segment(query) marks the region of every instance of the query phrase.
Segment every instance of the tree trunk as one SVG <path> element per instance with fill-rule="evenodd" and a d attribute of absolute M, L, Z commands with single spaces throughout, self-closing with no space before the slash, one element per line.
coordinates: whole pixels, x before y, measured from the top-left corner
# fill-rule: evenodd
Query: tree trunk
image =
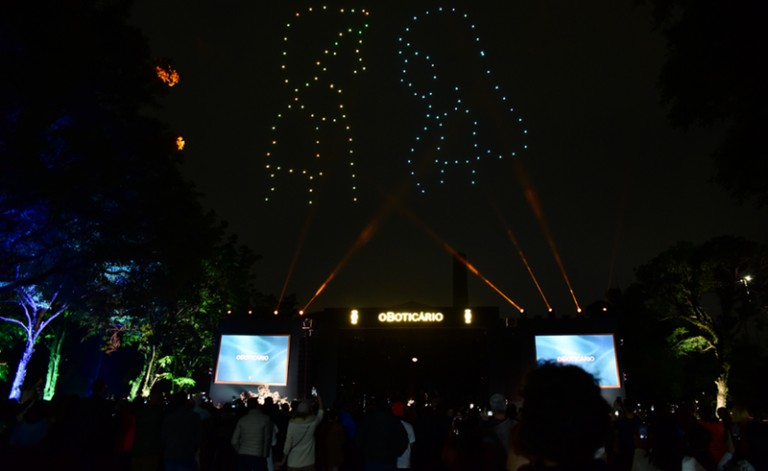
<path fill-rule="evenodd" d="M 21 396 L 21 391 L 26 375 L 27 366 L 34 352 L 34 344 L 37 337 L 27 338 L 25 351 L 19 363 L 16 374 L 13 381 L 10 396 L 9 394 L 9 399 L 13 399 L 20 400 Z"/>
<path fill-rule="evenodd" d="M 153 345 L 150 347 L 151 351 L 151 355 L 147 356 L 146 371 L 143 382 L 142 387 L 142 397 L 148 397 L 155 382 L 152 380 L 155 375 L 156 363 L 157 347 Z"/>
<path fill-rule="evenodd" d="M 730 367 L 728 364 L 724 364 L 722 373 L 715 382 L 717 386 L 717 409 L 721 408 L 726 407 L 726 403 L 728 390 L 727 383 L 729 375 L 729 371 Z"/>
<path fill-rule="evenodd" d="M 129 400 L 132 402 L 138 394 L 143 379 L 145 375 L 147 361 L 146 363 L 146 356 L 141 370 L 137 377 L 133 380 L 129 382 L 131 388 L 129 394 Z"/>
<path fill-rule="evenodd" d="M 54 340 L 49 352 L 49 361 L 44 392 L 44 399 L 47 401 L 51 401 L 54 395 L 59 373 L 61 357 L 61 349 L 64 341 L 66 330 L 63 326 L 59 332 L 54 332 Z"/>

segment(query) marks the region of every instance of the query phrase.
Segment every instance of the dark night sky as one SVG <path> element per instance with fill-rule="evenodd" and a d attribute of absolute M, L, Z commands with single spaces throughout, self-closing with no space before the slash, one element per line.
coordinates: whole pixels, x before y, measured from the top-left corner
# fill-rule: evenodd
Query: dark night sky
<path fill-rule="evenodd" d="M 484 2 L 466 7 L 397 1 L 327 6 L 370 9 L 362 54 L 367 67 L 345 96 L 356 147 L 358 202 L 350 201 L 347 183 L 327 185 L 310 207 L 298 188 L 284 187 L 266 203 L 265 155 L 271 142 L 270 128 L 293 97 L 280 68 L 286 27 L 297 12 L 324 5 L 250 1 L 210 2 L 136 0 L 132 21 L 151 39 L 154 56 L 171 58 L 182 79 L 165 101 L 161 115 L 186 141 L 184 171 L 205 195 L 204 201 L 263 259 L 257 263 L 258 289 L 279 295 L 305 227 L 307 236 L 287 288 L 304 306 L 344 257 L 371 220 L 380 222 L 369 242 L 356 251 L 309 308 L 310 312 L 328 307 L 390 306 L 410 301 L 442 306 L 451 304 L 451 260 L 448 252 L 422 229 L 425 225 L 451 246 L 466 253 L 470 262 L 509 297 L 532 314 L 547 310 L 497 215 L 496 207 L 514 232 L 551 305 L 561 314 L 575 312 L 574 304 L 542 230 L 524 196 L 515 168 L 523 167 L 538 194 L 544 214 L 581 307 L 602 297 L 609 284 L 625 287 L 634 280 L 633 269 L 680 240 L 701 242 L 726 232 L 766 243 L 765 211 L 737 205 L 708 180 L 713 170 L 708 156 L 722 135 L 722 127 L 676 132 L 667 123 L 655 84 L 666 50 L 661 35 L 651 30 L 649 7 L 634 8 L 630 0 Z M 525 123 L 527 151 L 513 158 L 481 166 L 474 188 L 459 180 L 419 195 L 406 163 L 416 131 L 425 124 L 421 106 L 399 81 L 398 39 L 415 16 L 441 6 L 468 13 L 486 57 L 466 59 L 459 53 L 452 68 L 476 85 L 479 97 L 493 96 L 490 89 L 497 84 Z M 499 115 L 503 103 L 489 99 L 473 110 L 486 124 L 485 145 L 506 151 L 520 135 Z M 511 315 L 515 309 L 477 277 L 470 277 L 470 304 L 501 306 L 503 315 Z M 305 30 L 291 30 L 292 55 L 309 58 L 323 46 Z M 466 32 L 434 28 L 433 43 L 460 50 Z M 492 73 L 480 78 L 480 63 Z"/>

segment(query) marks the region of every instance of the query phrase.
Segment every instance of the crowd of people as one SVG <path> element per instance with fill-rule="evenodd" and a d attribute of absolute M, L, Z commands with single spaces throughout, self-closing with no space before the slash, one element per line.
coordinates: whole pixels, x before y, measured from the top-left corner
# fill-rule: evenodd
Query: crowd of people
<path fill-rule="evenodd" d="M 612 406 L 605 401 L 594 378 L 579 367 L 545 363 L 530 373 L 522 392 L 524 403 L 519 410 L 501 394 L 494 394 L 484 405 L 453 406 L 439 401 L 423 404 L 381 394 L 361 404 L 351 401 L 324 404 L 320 396 L 284 405 L 252 396 L 216 407 L 201 394 L 164 396 L 156 392 L 133 402 L 107 400 L 105 381 L 95 380 L 92 394 L 84 399 L 71 395 L 44 402 L 35 395 L 24 401 L 6 401 L 0 409 L 0 469 L 24 471 L 46 470 L 249 471 L 342 471 L 346 470 L 389 471 L 408 469 L 430 471 L 513 470 L 719 471 L 732 470 L 768 470 L 768 428 L 740 407 L 715 411 L 704 405 L 692 408 L 663 406 L 645 412 L 617 400 Z"/>

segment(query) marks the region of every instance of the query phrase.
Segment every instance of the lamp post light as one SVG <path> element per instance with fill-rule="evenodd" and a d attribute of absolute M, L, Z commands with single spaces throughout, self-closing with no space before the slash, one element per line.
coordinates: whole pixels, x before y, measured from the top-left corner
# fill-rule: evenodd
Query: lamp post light
<path fill-rule="evenodd" d="M 741 280 L 744 285 L 746 290 L 746 294 L 749 295 L 749 291 L 748 282 L 751 281 L 751 276 L 748 275 L 744 277 Z"/>

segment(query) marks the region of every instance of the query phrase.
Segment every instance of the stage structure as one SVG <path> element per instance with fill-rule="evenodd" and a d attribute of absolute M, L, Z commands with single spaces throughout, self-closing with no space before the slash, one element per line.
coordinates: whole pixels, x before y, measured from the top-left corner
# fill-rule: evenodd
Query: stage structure
<path fill-rule="evenodd" d="M 550 361 L 577 365 L 595 375 L 608 402 L 625 395 L 620 351 L 621 339 L 612 318 L 556 318 L 551 314 L 546 318 L 500 318 L 498 307 L 472 306 L 468 304 L 466 269 L 455 257 L 453 271 L 453 306 L 434 307 L 414 302 L 387 307 L 356 307 L 330 308 L 300 316 L 242 316 L 221 323 L 217 361 L 211 387 L 211 396 L 217 404 L 226 402 L 246 391 L 265 394 L 267 386 L 276 399 L 307 398 L 314 387 L 328 400 L 358 401 L 384 394 L 405 399 L 431 400 L 436 397 L 450 402 L 485 403 L 492 394 L 503 393 L 513 402 L 523 402 L 520 393 L 526 374 L 540 362 Z"/>
<path fill-rule="evenodd" d="M 236 313 L 232 317 L 221 322 L 216 346 L 217 356 L 210 389 L 210 396 L 217 406 L 241 397 L 241 393 L 265 396 L 269 394 L 276 400 L 297 397 L 298 378 L 300 373 L 304 374 L 304 364 L 300 357 L 306 344 L 304 320 L 272 316 L 265 313 L 251 314 Z"/>

